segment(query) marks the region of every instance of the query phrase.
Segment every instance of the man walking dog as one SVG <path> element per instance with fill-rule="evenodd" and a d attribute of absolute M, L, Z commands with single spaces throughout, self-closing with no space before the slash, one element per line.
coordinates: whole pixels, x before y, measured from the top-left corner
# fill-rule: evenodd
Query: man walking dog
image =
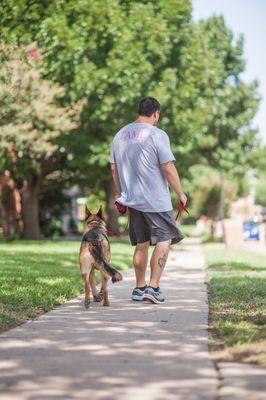
<path fill-rule="evenodd" d="M 175 158 L 171 150 L 168 134 L 154 125 L 159 121 L 160 109 L 160 104 L 154 97 L 146 97 L 139 102 L 138 119 L 120 129 L 115 136 L 111 145 L 110 156 L 111 169 L 116 189 L 120 196 L 117 200 L 120 204 L 128 207 L 129 213 L 129 233 L 131 244 L 136 246 L 133 258 L 136 280 L 136 286 L 132 293 L 132 300 L 145 301 L 162 304 L 165 300 L 159 286 L 160 279 L 167 260 L 170 245 L 178 242 L 185 238 L 176 225 L 174 213 L 169 190 L 169 183 L 178 196 L 178 200 L 185 206 L 187 198 L 182 189 L 178 173 L 174 164 Z M 150 245 L 155 245 L 150 262 L 151 272 L 149 284 L 146 285 L 145 276 L 148 260 L 148 249 Z"/>

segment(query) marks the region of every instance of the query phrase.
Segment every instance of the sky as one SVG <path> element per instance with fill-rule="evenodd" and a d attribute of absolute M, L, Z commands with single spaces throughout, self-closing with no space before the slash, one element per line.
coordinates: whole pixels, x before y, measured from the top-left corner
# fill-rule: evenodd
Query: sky
<path fill-rule="evenodd" d="M 192 0 L 193 12 L 193 17 L 196 21 L 214 15 L 223 15 L 227 25 L 233 32 L 236 36 L 240 34 L 244 34 L 244 57 L 246 61 L 246 71 L 241 75 L 243 80 L 248 82 L 254 79 L 259 80 L 259 92 L 262 98 L 259 109 L 255 118 L 253 124 L 259 131 L 264 143 L 266 143 L 266 0 Z"/>

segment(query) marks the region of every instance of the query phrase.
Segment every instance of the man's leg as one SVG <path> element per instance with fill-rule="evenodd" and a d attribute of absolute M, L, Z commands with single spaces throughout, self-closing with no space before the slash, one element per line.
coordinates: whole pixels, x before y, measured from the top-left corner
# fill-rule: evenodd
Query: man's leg
<path fill-rule="evenodd" d="M 156 244 L 150 261 L 151 270 L 151 274 L 150 281 L 149 285 L 155 288 L 159 287 L 159 281 L 166 263 L 170 247 L 171 242 L 171 238 L 170 240 L 159 242 Z"/>
<path fill-rule="evenodd" d="M 139 243 L 137 244 L 135 250 L 133 258 L 133 262 L 135 271 L 136 281 L 136 286 L 139 287 L 143 287 L 146 285 L 145 276 L 148 260 L 148 250 L 150 243 L 150 241 L 145 241 L 147 242 Z"/>

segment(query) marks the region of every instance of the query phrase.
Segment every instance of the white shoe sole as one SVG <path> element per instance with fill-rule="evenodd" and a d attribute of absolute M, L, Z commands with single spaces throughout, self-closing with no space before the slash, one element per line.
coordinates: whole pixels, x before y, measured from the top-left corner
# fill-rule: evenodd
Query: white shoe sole
<path fill-rule="evenodd" d="M 153 295 L 148 294 L 144 294 L 143 299 L 144 302 L 146 300 L 155 304 L 162 304 L 166 301 L 163 299 L 164 300 L 160 300 L 156 299 Z"/>
<path fill-rule="evenodd" d="M 143 296 L 133 295 L 132 298 L 133 301 L 143 301 Z"/>

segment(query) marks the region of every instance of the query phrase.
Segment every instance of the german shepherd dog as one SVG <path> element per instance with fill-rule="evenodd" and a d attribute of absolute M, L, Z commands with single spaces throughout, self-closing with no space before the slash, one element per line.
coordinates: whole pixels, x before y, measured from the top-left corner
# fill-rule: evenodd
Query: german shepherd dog
<path fill-rule="evenodd" d="M 103 299 L 103 306 L 109 306 L 110 304 L 108 297 L 108 286 L 107 286 L 109 278 L 111 277 L 113 283 L 123 279 L 121 274 L 109 264 L 110 256 L 110 246 L 108 238 L 106 234 L 106 222 L 102 212 L 102 205 L 96 214 L 91 213 L 86 205 L 85 212 L 85 219 L 86 227 L 82 239 L 79 255 L 80 268 L 85 287 L 85 308 L 88 308 L 90 303 L 90 287 L 92 290 L 94 302 L 101 302 Z M 97 293 L 94 271 L 96 269 L 100 271 L 102 278 L 102 283 L 101 290 Z"/>

